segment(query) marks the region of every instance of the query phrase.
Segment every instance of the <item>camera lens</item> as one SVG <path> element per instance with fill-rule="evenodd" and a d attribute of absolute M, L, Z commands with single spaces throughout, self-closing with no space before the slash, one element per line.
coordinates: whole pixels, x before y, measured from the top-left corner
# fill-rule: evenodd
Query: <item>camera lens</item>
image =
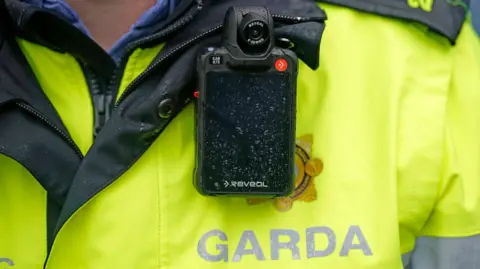
<path fill-rule="evenodd" d="M 268 40 L 268 30 L 267 26 L 265 22 L 258 20 L 254 20 L 256 21 L 251 21 L 245 24 L 243 30 L 244 41 L 249 45 L 252 46 L 260 46 L 267 42 Z"/>
<path fill-rule="evenodd" d="M 259 47 L 263 47 L 268 44 L 269 40 L 269 28 L 267 21 L 262 17 L 254 13 L 248 13 L 243 19 L 240 26 L 240 35 L 241 39 L 247 46 L 259 48 Z"/>
<path fill-rule="evenodd" d="M 251 39 L 255 41 L 257 41 L 263 37 L 264 35 L 264 31 L 262 26 L 258 25 L 253 25 L 252 27 L 248 28 L 247 38 Z"/>

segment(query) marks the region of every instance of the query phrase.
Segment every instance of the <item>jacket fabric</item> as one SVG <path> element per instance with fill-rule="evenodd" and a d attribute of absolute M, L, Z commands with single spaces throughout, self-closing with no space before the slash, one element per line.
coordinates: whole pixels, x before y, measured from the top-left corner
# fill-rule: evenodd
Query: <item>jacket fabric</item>
<path fill-rule="evenodd" d="M 301 60 L 297 89 L 296 190 L 291 196 L 272 200 L 203 197 L 196 192 L 192 184 L 194 165 L 194 129 L 193 104 L 195 56 L 200 47 L 218 45 L 224 12 L 232 5 L 256 5 L 254 0 L 193 1 L 183 0 L 169 17 L 159 25 L 155 34 L 132 44 L 118 66 L 102 49 L 72 25 L 51 13 L 16 0 L 2 0 L 0 8 L 0 162 L 0 265 L 8 268 L 49 269 L 129 268 L 214 269 L 237 268 L 258 268 L 461 269 L 478 268 L 480 245 L 480 123 L 478 109 L 480 98 L 480 45 L 462 6 L 428 5 L 428 1 L 394 1 L 384 4 L 367 1 L 318 3 L 307 0 L 270 0 L 265 2 L 276 16 L 276 36 L 287 38 L 295 44 L 294 50 Z M 453 23 L 446 26 L 438 22 L 440 17 Z"/>

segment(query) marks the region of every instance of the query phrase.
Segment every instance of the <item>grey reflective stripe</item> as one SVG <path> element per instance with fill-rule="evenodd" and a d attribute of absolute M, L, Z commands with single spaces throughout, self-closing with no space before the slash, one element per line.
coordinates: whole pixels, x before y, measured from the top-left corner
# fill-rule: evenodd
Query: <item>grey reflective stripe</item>
<path fill-rule="evenodd" d="M 411 269 L 410 263 L 411 257 L 411 253 L 405 253 L 407 254 L 403 254 L 401 258 L 402 258 L 403 267 L 406 269 Z"/>
<path fill-rule="evenodd" d="M 423 237 L 417 239 L 415 248 L 410 257 L 409 262 L 403 264 L 406 269 L 480 269 L 480 235 L 475 236 L 458 238 Z"/>

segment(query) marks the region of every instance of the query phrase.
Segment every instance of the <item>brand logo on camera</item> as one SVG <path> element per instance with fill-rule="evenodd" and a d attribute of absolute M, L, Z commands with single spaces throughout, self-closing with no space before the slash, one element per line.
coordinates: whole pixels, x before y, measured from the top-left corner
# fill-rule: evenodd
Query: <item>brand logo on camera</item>
<path fill-rule="evenodd" d="M 312 158 L 313 135 L 306 135 L 301 137 L 297 138 L 296 143 L 295 171 L 296 181 L 295 190 L 290 196 L 271 199 L 253 198 L 246 200 L 251 205 L 259 204 L 265 202 L 272 201 L 277 210 L 284 212 L 291 209 L 295 201 L 311 202 L 317 199 L 317 194 L 314 183 L 315 177 L 321 173 L 323 169 L 323 163 L 320 159 Z"/>
<path fill-rule="evenodd" d="M 230 187 L 236 188 L 237 187 L 242 187 L 261 188 L 268 188 L 268 185 L 265 184 L 265 182 L 257 181 L 224 181 L 224 186 L 225 188 Z"/>

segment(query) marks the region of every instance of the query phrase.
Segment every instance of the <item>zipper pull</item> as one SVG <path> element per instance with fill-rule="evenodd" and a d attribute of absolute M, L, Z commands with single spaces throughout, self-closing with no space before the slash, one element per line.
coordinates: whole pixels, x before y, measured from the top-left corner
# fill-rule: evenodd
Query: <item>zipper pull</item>
<path fill-rule="evenodd" d="M 94 110 L 95 114 L 94 121 L 95 119 L 94 128 L 94 137 L 96 137 L 102 128 L 106 121 L 105 119 L 106 111 L 106 104 L 105 99 L 106 96 L 102 94 L 98 94 L 93 96 Z"/>
<path fill-rule="evenodd" d="M 111 116 L 111 112 L 113 107 L 113 96 L 111 92 L 107 92 L 104 96 L 105 103 L 104 108 L 105 106 L 104 120 L 104 124 L 109 120 Z"/>
<path fill-rule="evenodd" d="M 105 124 L 110 118 L 113 98 L 112 94 L 108 93 L 104 94 L 100 94 L 93 96 L 95 113 L 94 133 L 94 137 L 96 137 L 101 130 Z"/>

